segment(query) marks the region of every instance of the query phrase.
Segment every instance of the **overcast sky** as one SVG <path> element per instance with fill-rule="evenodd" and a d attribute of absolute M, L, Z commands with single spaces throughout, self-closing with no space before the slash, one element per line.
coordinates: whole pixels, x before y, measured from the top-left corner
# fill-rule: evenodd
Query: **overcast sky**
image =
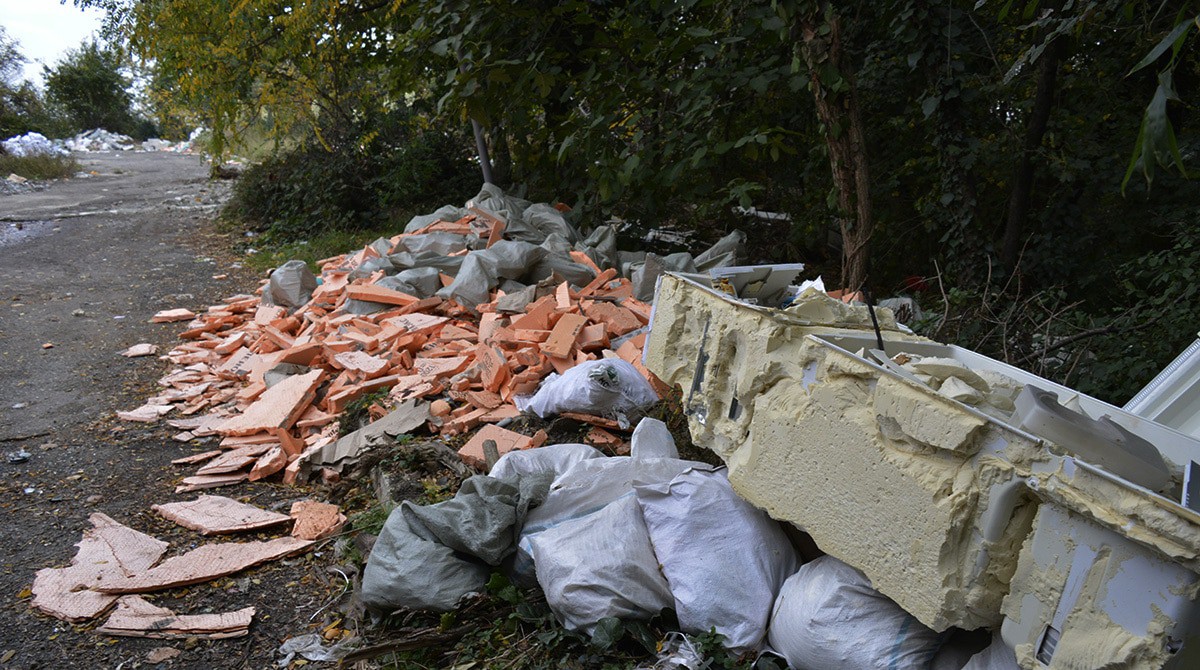
<path fill-rule="evenodd" d="M 25 66 L 25 78 L 41 83 L 42 65 L 54 65 L 67 50 L 78 47 L 81 42 L 99 29 L 103 15 L 102 11 L 91 9 L 84 11 L 77 8 L 70 2 L 64 5 L 57 0 L 0 0 L 0 23 L 11 37 L 18 41 L 21 53 L 30 61 Z"/>

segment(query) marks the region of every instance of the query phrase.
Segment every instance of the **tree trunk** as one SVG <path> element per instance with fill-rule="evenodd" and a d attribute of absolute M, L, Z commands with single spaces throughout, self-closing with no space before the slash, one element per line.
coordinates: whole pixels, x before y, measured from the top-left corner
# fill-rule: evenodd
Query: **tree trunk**
<path fill-rule="evenodd" d="M 817 2 L 799 18 L 799 47 L 810 76 L 810 85 L 819 119 L 823 126 L 834 184 L 838 194 L 838 217 L 842 240 L 842 287 L 852 290 L 862 289 L 867 274 L 869 258 L 869 244 L 873 228 L 873 217 L 870 194 L 871 184 L 864 131 L 853 81 L 842 62 L 840 18 L 831 10 L 828 2 Z"/>
<path fill-rule="evenodd" d="M 1031 203 L 1035 167 L 1034 159 L 1042 144 L 1054 102 L 1057 74 L 1064 46 L 1064 37 L 1057 37 L 1047 46 L 1041 56 L 1035 98 L 1027 125 L 1021 154 L 1014 175 L 1007 216 L 1001 247 L 1001 262 L 1011 271 L 1016 271 L 1026 234 L 1026 224 Z"/>

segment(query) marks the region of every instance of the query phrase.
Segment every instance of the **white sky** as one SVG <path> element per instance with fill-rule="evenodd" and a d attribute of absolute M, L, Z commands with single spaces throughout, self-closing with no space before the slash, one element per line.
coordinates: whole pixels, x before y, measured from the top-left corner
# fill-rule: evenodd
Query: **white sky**
<path fill-rule="evenodd" d="M 42 65 L 54 65 L 67 50 L 77 48 L 83 40 L 99 29 L 104 13 L 98 9 L 79 10 L 70 0 L 64 5 L 58 0 L 0 0 L 0 25 L 4 26 L 9 36 L 18 41 L 20 51 L 30 61 L 25 64 L 24 78 L 41 85 Z"/>

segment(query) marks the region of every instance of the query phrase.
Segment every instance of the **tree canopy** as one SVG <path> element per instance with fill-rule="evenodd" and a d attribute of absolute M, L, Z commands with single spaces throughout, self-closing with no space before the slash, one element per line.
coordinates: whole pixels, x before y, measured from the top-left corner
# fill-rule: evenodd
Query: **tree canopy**
<path fill-rule="evenodd" d="M 1055 359 L 1037 328 L 1051 323 L 1070 332 L 1128 333 L 1163 315 L 1153 267 L 1174 267 L 1171 286 L 1194 301 L 1179 259 L 1194 252 L 1198 191 L 1186 178 L 1197 147 L 1192 101 L 1200 75 L 1198 5 L 1191 1 L 1069 0 L 883 0 L 870 2 L 702 0 L 533 0 L 298 0 L 81 0 L 108 8 L 112 31 L 125 35 L 135 53 L 155 64 L 160 99 L 207 119 L 220 141 L 257 122 L 288 138 L 310 137 L 329 151 L 387 151 L 381 140 L 396 122 L 454 131 L 478 124 L 500 182 L 538 198 L 562 197 L 596 216 L 618 215 L 643 226 L 674 225 L 715 235 L 733 226 L 749 227 L 760 259 L 802 258 L 852 288 L 925 291 L 962 312 L 946 311 L 937 331 L 1012 357 L 1017 349 L 1072 374 L 1082 357 Z M 730 212 L 734 205 L 784 213 L 788 219 L 743 219 Z M 1125 385 L 1120 370 L 1096 386 Z M 1027 318 L 1015 340 L 1008 327 Z M 1177 335 L 1154 346 L 1178 347 Z"/>
<path fill-rule="evenodd" d="M 103 128 L 116 132 L 131 133 L 136 120 L 132 111 L 132 95 L 129 89 L 131 82 L 122 72 L 123 56 L 119 48 L 103 45 L 93 40 L 86 41 L 77 49 L 70 51 L 53 66 L 45 66 L 44 71 L 47 100 L 61 109 L 77 129 Z"/>

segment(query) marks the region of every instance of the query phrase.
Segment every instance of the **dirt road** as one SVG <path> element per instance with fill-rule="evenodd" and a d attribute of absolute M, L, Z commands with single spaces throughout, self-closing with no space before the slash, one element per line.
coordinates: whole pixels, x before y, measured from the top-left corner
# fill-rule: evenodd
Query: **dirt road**
<path fill-rule="evenodd" d="M 154 357 L 127 359 L 117 353 L 138 342 L 156 343 L 166 352 L 181 326 L 147 323 L 156 311 L 173 307 L 203 308 L 225 296 L 253 290 L 256 284 L 228 253 L 230 241 L 215 230 L 212 218 L 225 185 L 207 182 L 207 166 L 199 157 L 146 153 L 80 155 L 87 177 L 60 182 L 42 191 L 0 197 L 0 534 L 0 668 L 150 668 L 145 659 L 151 649 L 167 646 L 181 650 L 169 667 L 268 668 L 282 639 L 311 631 L 323 621 L 309 619 L 340 587 L 312 554 L 210 584 L 164 593 L 154 601 L 182 613 L 219 612 L 255 605 L 259 612 L 249 637 L 222 641 L 172 641 L 111 638 L 31 612 L 27 590 L 37 569 L 67 565 L 91 513 L 99 512 L 172 543 L 172 554 L 204 541 L 155 517 L 151 504 L 190 498 L 173 494 L 175 482 L 186 473 L 172 468 L 168 461 L 201 449 L 172 441 L 170 428 L 115 421 L 114 411 L 136 408 L 154 390 L 167 365 Z M 284 508 L 307 493 L 297 488 L 262 484 L 242 486 L 232 495 L 263 506 Z"/>

